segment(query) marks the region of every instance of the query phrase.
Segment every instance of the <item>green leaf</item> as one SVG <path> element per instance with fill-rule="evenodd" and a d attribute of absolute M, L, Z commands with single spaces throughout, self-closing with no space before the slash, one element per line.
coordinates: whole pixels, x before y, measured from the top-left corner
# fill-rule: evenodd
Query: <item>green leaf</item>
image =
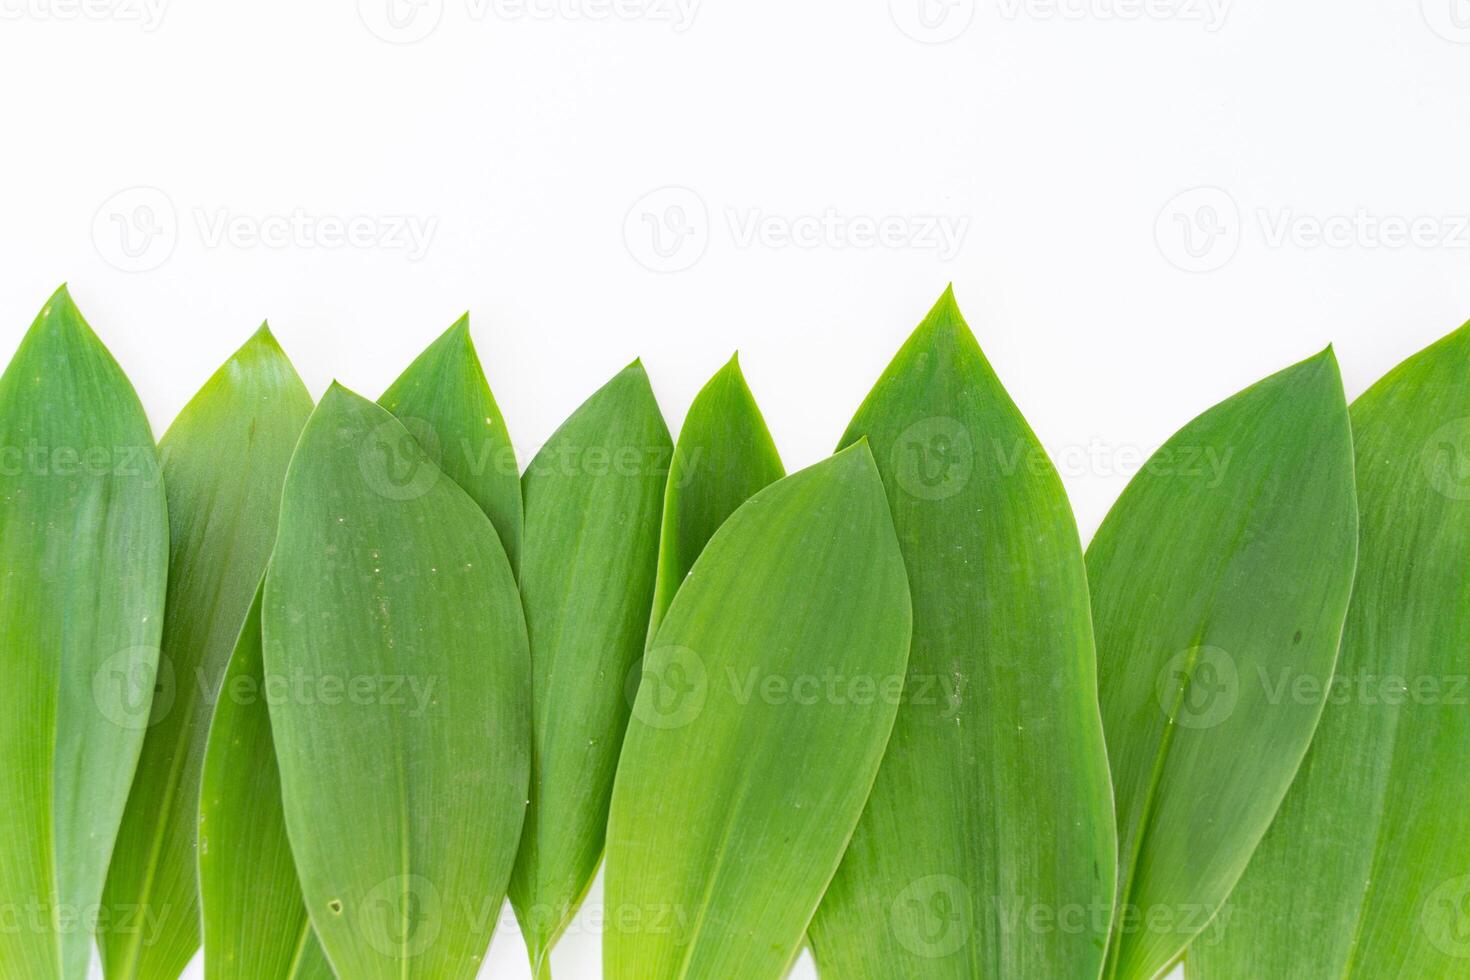
<path fill-rule="evenodd" d="M 491 523 L 467 493 L 442 475 L 397 420 L 373 404 L 334 384 L 308 422 L 287 475 L 277 540 L 266 582 L 262 616 L 267 693 L 280 770 L 286 823 L 309 914 L 326 953 L 340 975 L 355 978 L 474 977 L 496 924 L 524 816 L 529 770 L 529 659 L 523 614 L 509 562 Z M 400 483 L 402 473 L 427 474 Z M 269 697 L 273 683 L 284 695 Z"/>
<path fill-rule="evenodd" d="M 287 836 L 281 800 L 280 773 L 272 741 L 268 706 L 265 699 L 259 596 L 257 592 L 222 682 L 208 741 L 202 778 L 199 823 L 199 874 L 207 980 L 330 980 L 334 975 L 309 922 Z"/>
<path fill-rule="evenodd" d="M 679 587 L 712 535 L 739 505 L 762 488 L 786 475 L 773 440 L 741 370 L 736 355 L 699 391 L 685 418 L 671 465 L 665 494 L 657 582 L 647 638 L 650 645 Z"/>
<path fill-rule="evenodd" d="M 1113 802 L 1096 696 L 1096 676 L 1086 573 L 1075 523 L 1061 482 L 1039 442 L 993 372 L 947 291 L 881 377 L 843 437 L 843 446 L 867 437 L 883 476 L 912 592 L 914 631 L 903 701 L 872 795 L 845 858 L 810 929 L 814 952 L 823 977 L 1097 977 L 1100 970 L 1116 879 Z M 1053 928 L 1027 928 L 1036 915 Z"/>
<path fill-rule="evenodd" d="M 1190 947 L 1189 975 L 1208 978 L 1453 978 L 1470 974 L 1470 798 L 1464 778 L 1470 738 L 1465 650 L 1470 647 L 1470 606 L 1465 569 L 1470 558 L 1470 483 L 1465 453 L 1470 449 L 1470 390 L 1464 369 L 1470 358 L 1469 324 L 1398 366 L 1352 405 L 1362 530 L 1359 569 L 1338 666 L 1320 726 L 1297 778 L 1217 925 Z M 1313 689 L 1287 687 L 1283 695 L 1294 700 Z"/>
<path fill-rule="evenodd" d="M 0 892 L 13 924 L 0 929 L 0 973 L 29 980 L 86 977 L 105 876 L 153 703 L 168 558 L 168 525 L 157 455 L 144 411 L 124 373 L 92 332 L 62 286 L 44 307 L 0 380 L 0 659 L 5 680 L 0 699 Z"/>
<path fill-rule="evenodd" d="M 291 453 L 313 405 L 307 391 L 268 329 L 264 327 L 220 368 L 185 408 L 160 442 L 170 528 L 170 573 L 162 642 L 162 682 L 120 830 L 103 897 L 115 927 L 99 934 L 107 978 L 177 978 L 199 946 L 196 838 L 200 776 L 214 698 L 272 548 L 282 483 Z"/>
<path fill-rule="evenodd" d="M 777 978 L 789 967 L 863 809 L 893 724 L 896 700 L 883 694 L 901 688 L 912 624 L 905 573 L 878 470 L 864 442 L 830 459 L 770 485 L 742 505 L 714 535 L 679 591 L 647 657 L 615 783 L 608 834 L 605 970 L 609 980 L 657 980 L 690 977 Z"/>
<path fill-rule="evenodd" d="M 462 487 L 489 517 L 500 538 L 514 571 L 519 568 L 523 520 L 520 476 L 513 447 L 505 423 L 489 387 L 471 339 L 466 314 L 428 347 L 381 396 L 379 404 L 399 419 L 438 468 Z M 387 469 L 383 471 L 392 486 L 412 493 L 431 471 Z"/>
<path fill-rule="evenodd" d="M 1098 654 L 1100 699 L 1117 800 L 1120 888 L 1105 978 L 1150 978 L 1168 966 L 1222 905 L 1268 825 L 1299 766 L 1321 714 L 1321 688 L 1332 675 L 1354 572 L 1356 533 L 1351 431 L 1336 362 L 1329 350 L 1242 391 L 1198 417 L 1169 439 L 1131 482 L 1104 522 L 1087 553 Z M 1297 700 L 1279 697 L 1280 679 L 1318 684 L 1319 696 Z"/>
<path fill-rule="evenodd" d="M 660 509 L 672 443 L 644 370 L 636 361 L 594 394 L 555 433 L 528 468 L 523 487 L 526 515 L 521 587 L 533 662 L 533 758 L 530 801 L 510 894 L 537 975 L 549 976 L 548 953 L 583 899 L 602 856 L 609 797 L 630 706 L 623 683 L 642 652 L 657 563 Z"/>

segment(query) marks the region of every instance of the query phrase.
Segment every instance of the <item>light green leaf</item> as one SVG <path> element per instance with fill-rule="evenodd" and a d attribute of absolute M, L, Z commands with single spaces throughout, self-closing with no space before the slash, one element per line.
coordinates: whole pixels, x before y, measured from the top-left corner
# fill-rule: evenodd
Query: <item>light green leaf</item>
<path fill-rule="evenodd" d="M 741 371 L 736 354 L 699 392 L 685 417 L 669 472 L 659 545 L 659 565 L 653 606 L 647 640 L 651 643 L 676 592 L 709 539 L 737 507 L 757 491 L 786 475 L 773 440 Z"/>
<path fill-rule="evenodd" d="M 660 509 L 672 445 L 644 369 L 635 361 L 594 394 L 557 431 L 533 461 L 523 480 L 526 515 L 521 586 L 533 663 L 533 758 L 530 801 L 510 894 L 537 975 L 549 977 L 548 954 L 583 899 L 602 856 L 609 797 L 630 706 L 623 684 L 642 652 L 657 562 Z"/>
<path fill-rule="evenodd" d="M 853 841 L 811 927 L 813 948 L 823 977 L 1085 978 L 1099 975 L 1117 871 L 1112 796 L 1096 696 L 1096 675 L 1085 566 L 1074 520 L 1059 478 L 1034 434 L 1004 390 L 947 291 L 881 377 L 843 437 L 844 446 L 866 436 L 883 475 L 912 591 L 914 632 L 903 701 L 877 781 Z"/>
<path fill-rule="evenodd" d="M 379 404 L 399 419 L 438 468 L 462 487 L 489 517 L 500 536 L 513 570 L 519 569 L 523 518 L 519 471 L 507 427 L 489 387 L 471 339 L 466 314 L 428 347 L 381 396 Z M 416 482 L 428 478 L 430 470 L 384 469 L 390 486 L 414 492 Z"/>
<path fill-rule="evenodd" d="M 168 559 L 168 525 L 160 469 L 148 421 L 126 376 L 83 319 L 63 287 L 46 303 L 0 381 L 0 699 L 0 898 L 13 914 L 0 933 L 0 974 L 29 980 L 85 978 L 107 868 L 153 705 Z"/>
<path fill-rule="evenodd" d="M 382 409 L 334 384 L 308 422 L 287 475 L 277 540 L 266 582 L 262 616 L 267 689 L 285 684 L 285 696 L 268 698 L 289 837 L 312 923 L 338 975 L 359 979 L 472 977 L 477 973 L 502 905 L 524 814 L 529 770 L 529 659 L 523 614 L 509 563 L 495 529 L 469 495 L 440 473 L 399 422 Z M 428 474 L 404 483 L 392 478 L 399 473 Z"/>
<path fill-rule="evenodd" d="M 1395 368 L 1352 405 L 1361 524 L 1359 569 L 1337 671 L 1313 744 L 1277 816 L 1215 926 L 1190 947 L 1189 975 L 1210 980 L 1293 978 L 1460 978 L 1470 975 L 1470 798 L 1465 764 L 1470 755 L 1470 658 L 1470 483 L 1466 452 L 1470 450 L 1469 324 Z M 1285 687 L 1283 695 L 1294 700 L 1314 690 Z"/>
<path fill-rule="evenodd" d="M 262 663 L 260 600 L 257 593 L 229 663 L 210 730 L 202 777 L 199 824 L 199 875 L 203 914 L 204 966 L 206 980 L 330 980 L 334 975 L 309 923 L 288 841 L 281 801 L 280 774 L 273 745 Z"/>
<path fill-rule="evenodd" d="M 272 547 L 282 484 L 291 453 L 313 405 L 307 390 L 267 328 L 263 328 L 222 366 L 188 404 L 160 442 L 170 527 L 170 573 L 162 642 L 161 686 L 120 830 L 103 897 L 114 926 L 99 933 L 107 978 L 177 978 L 199 946 L 196 840 L 200 776 L 214 698 Z"/>
<path fill-rule="evenodd" d="M 714 535 L 679 591 L 647 657 L 615 783 L 608 834 L 607 907 L 604 958 L 607 980 L 736 977 L 758 980 L 782 976 L 798 952 L 803 935 L 862 812 L 892 726 L 897 704 L 881 692 L 901 689 L 912 623 L 905 574 L 880 476 L 865 442 L 771 485 L 743 504 Z"/>
<path fill-rule="evenodd" d="M 1116 794 L 1120 848 L 1119 895 L 1105 977 L 1144 980 L 1167 968 L 1224 902 L 1269 824 L 1304 755 L 1321 712 L 1323 687 L 1332 674 L 1353 577 L 1356 537 L 1351 433 L 1337 366 L 1330 350 L 1256 384 L 1204 413 L 1174 435 L 1131 482 L 1100 528 L 1087 553 L 1097 644 L 1101 705 Z M 1298 699 L 1280 697 L 1281 682 L 1317 684 L 1318 696 Z"/>

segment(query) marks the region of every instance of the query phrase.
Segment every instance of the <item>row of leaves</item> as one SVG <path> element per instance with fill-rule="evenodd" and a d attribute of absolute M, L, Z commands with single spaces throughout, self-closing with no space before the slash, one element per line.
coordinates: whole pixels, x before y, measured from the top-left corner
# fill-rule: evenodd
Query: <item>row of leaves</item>
<path fill-rule="evenodd" d="M 1470 440 L 1469 327 L 1399 365 L 1349 409 L 1330 350 L 1263 380 L 1186 424 L 1133 479 L 1084 554 L 1060 480 L 946 293 L 881 376 L 830 459 L 788 477 L 734 359 L 698 394 L 674 447 L 640 363 L 629 365 L 576 410 L 522 475 L 463 320 L 430 346 L 375 404 L 335 384 L 317 405 L 264 327 L 199 391 L 156 448 L 133 388 L 62 290 L 45 306 L 0 382 L 0 977 L 83 978 L 95 929 L 108 978 L 176 978 L 203 940 L 208 978 L 473 977 L 508 893 L 540 978 L 606 854 L 605 974 L 616 979 L 780 977 L 808 944 L 824 977 L 1151 978 L 1186 957 L 1194 978 L 1470 976 L 1470 713 L 1454 698 L 1329 697 L 1342 679 L 1459 677 L 1470 626 L 1470 481 L 1459 464 Z"/>

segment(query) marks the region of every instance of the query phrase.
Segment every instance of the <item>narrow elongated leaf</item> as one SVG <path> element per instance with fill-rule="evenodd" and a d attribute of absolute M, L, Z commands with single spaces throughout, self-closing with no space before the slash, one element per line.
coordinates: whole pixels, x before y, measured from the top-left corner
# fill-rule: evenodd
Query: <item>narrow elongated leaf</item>
<path fill-rule="evenodd" d="M 1323 688 L 1332 674 L 1353 577 L 1357 533 L 1351 435 L 1337 364 L 1329 351 L 1261 381 L 1204 413 L 1174 435 L 1131 482 L 1100 528 L 1087 554 L 1097 643 L 1101 704 L 1116 793 L 1120 857 L 1118 901 L 1105 977 L 1145 979 L 1160 973 L 1207 924 L 1238 879 L 1296 773 L 1321 713 Z M 1317 684 L 1317 696 L 1284 700 L 1275 693 L 1280 679 Z"/>
<path fill-rule="evenodd" d="M 47 302 L 0 380 L 0 697 L 0 899 L 9 914 L 0 934 L 0 974 L 30 980 L 86 976 L 106 871 L 153 704 L 167 572 L 168 532 L 164 495 L 154 443 L 143 409 L 123 372 L 85 322 L 64 287 Z"/>
<path fill-rule="evenodd" d="M 520 474 L 506 425 L 488 384 L 471 339 L 466 314 L 428 347 L 381 396 L 378 403 L 399 419 L 438 468 L 462 487 L 489 517 L 500 536 L 513 570 L 518 570 L 523 525 Z M 388 492 L 398 497 L 418 494 L 430 471 L 386 466 L 381 471 Z M 394 455 L 400 460 L 413 458 L 407 453 Z"/>
<path fill-rule="evenodd" d="M 170 527 L 170 573 L 161 652 L 164 687 L 143 747 L 104 892 L 104 902 L 117 924 L 132 920 L 146 928 L 115 927 L 100 933 L 105 973 L 108 978 L 175 978 L 181 973 L 199 945 L 197 882 L 197 811 L 205 742 L 216 692 L 272 548 L 281 489 L 288 461 L 313 404 L 307 391 L 268 329 L 264 327 L 223 365 L 185 408 L 160 442 Z"/>
<path fill-rule="evenodd" d="M 736 354 L 699 392 L 686 415 L 671 464 L 665 493 L 657 580 L 648 636 L 651 643 L 673 597 L 711 536 L 737 507 L 757 491 L 786 475 L 773 439 L 741 371 Z"/>
<path fill-rule="evenodd" d="M 602 855 L 609 797 L 630 706 L 623 682 L 642 652 L 657 562 L 660 508 L 672 444 L 642 365 L 634 362 L 587 400 L 555 433 L 530 466 L 523 481 L 526 515 L 521 586 L 533 663 L 533 758 L 530 802 L 510 894 L 537 975 L 549 976 L 547 955 L 585 895 Z"/>
<path fill-rule="evenodd" d="M 914 633 L 903 702 L 867 809 L 810 932 L 824 978 L 901 977 L 1096 977 L 1100 971 L 1115 881 L 1113 803 L 1096 697 L 1096 676 L 1086 573 L 1076 527 L 1060 480 L 1040 444 L 996 377 L 947 291 L 881 377 L 843 437 L 844 446 L 867 437 L 885 482 L 913 595 Z"/>
<path fill-rule="evenodd" d="M 257 593 L 230 660 L 211 727 L 202 778 L 199 826 L 199 875 L 203 917 L 206 980 L 327 980 L 334 976 L 310 924 L 290 850 L 281 801 L 280 774 L 273 746 L 262 663 L 260 601 Z"/>
<path fill-rule="evenodd" d="M 1199 938 L 1188 953 L 1189 974 L 1208 980 L 1313 978 L 1450 978 L 1470 975 L 1470 795 L 1465 778 L 1470 736 L 1466 681 L 1470 669 L 1470 487 L 1465 462 L 1470 443 L 1470 325 L 1402 363 L 1352 405 L 1362 529 L 1359 569 L 1338 667 L 1318 731 L 1294 785 L 1221 916 L 1220 930 Z M 1282 696 L 1295 699 L 1316 691 L 1286 684 Z"/>
<path fill-rule="evenodd" d="M 266 686 L 285 685 L 285 697 L 268 697 L 289 838 L 313 926 L 338 975 L 355 978 L 474 977 L 496 924 L 524 816 L 529 769 L 529 656 L 519 595 L 498 534 L 474 501 L 434 466 L 401 424 L 380 408 L 334 384 L 308 422 L 287 475 L 277 540 L 266 582 L 262 616 Z M 409 496 L 386 476 L 388 471 L 429 473 Z"/>
<path fill-rule="evenodd" d="M 614 790 L 608 835 L 605 967 L 608 980 L 741 977 L 757 980 L 782 976 L 798 952 L 803 935 L 861 814 L 892 726 L 897 700 L 882 693 L 901 689 L 912 623 L 905 574 L 880 476 L 865 442 L 828 460 L 770 485 L 742 505 L 714 535 L 679 591 L 646 659 Z"/>

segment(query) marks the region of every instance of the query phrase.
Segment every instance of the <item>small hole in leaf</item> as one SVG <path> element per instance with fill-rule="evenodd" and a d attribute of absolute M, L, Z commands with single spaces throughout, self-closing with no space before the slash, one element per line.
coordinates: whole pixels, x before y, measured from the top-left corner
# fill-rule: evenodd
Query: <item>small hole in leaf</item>
<path fill-rule="evenodd" d="M 328 903 L 329 910 L 334 914 L 341 914 L 343 905 L 340 900 L 333 900 Z"/>

